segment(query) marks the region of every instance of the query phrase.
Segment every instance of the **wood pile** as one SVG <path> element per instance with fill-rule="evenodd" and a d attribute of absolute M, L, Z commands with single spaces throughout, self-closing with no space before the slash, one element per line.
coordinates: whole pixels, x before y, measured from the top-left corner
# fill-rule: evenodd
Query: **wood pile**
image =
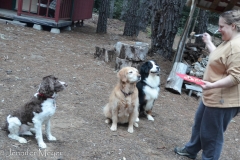
<path fill-rule="evenodd" d="M 195 76 L 199 78 L 202 78 L 208 61 L 208 56 L 209 52 L 206 50 L 202 44 L 188 43 L 185 46 L 185 48 L 183 56 L 183 62 L 188 65 L 187 75 L 188 74 L 192 76 Z"/>

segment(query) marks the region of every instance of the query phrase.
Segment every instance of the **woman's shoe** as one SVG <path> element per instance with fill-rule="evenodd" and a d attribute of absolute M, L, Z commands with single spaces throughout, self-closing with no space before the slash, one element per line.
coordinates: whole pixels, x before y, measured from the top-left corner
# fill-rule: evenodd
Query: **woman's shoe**
<path fill-rule="evenodd" d="M 174 152 L 182 156 L 185 156 L 191 159 L 196 159 L 197 155 L 194 155 L 187 152 L 185 147 L 176 147 L 174 150 Z"/>

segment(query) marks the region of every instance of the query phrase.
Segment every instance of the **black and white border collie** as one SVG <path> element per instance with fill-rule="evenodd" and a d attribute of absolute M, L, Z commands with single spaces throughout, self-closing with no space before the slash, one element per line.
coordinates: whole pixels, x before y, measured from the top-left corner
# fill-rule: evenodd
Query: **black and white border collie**
<path fill-rule="evenodd" d="M 50 118 L 54 115 L 56 108 L 56 102 L 55 98 L 56 98 L 58 92 L 62 91 L 67 85 L 65 82 L 61 82 L 55 76 L 49 75 L 51 76 L 44 77 L 39 87 L 38 91 L 29 102 L 24 105 L 18 110 L 13 113 L 13 114 L 8 116 L 6 124 L 5 129 L 9 132 L 8 137 L 12 139 L 17 140 L 21 143 L 27 143 L 27 140 L 19 135 L 32 135 L 32 131 L 34 133 L 37 141 L 40 148 L 45 148 L 47 147 L 43 140 L 42 131 L 42 125 L 45 124 L 45 128 L 47 139 L 51 141 L 55 141 L 57 139 L 51 134 L 50 125 Z"/>
<path fill-rule="evenodd" d="M 144 63 L 143 64 L 140 69 L 141 80 L 137 83 L 137 87 L 139 92 L 139 112 L 140 114 L 143 113 L 147 116 L 148 120 L 154 121 L 154 119 L 151 114 L 154 103 L 154 102 L 158 97 L 158 95 L 160 91 L 160 67 L 152 60 L 151 60 Z"/>

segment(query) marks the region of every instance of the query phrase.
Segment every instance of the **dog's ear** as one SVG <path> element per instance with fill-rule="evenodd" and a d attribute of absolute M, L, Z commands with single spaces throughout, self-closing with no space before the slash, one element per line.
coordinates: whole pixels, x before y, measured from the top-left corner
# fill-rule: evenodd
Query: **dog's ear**
<path fill-rule="evenodd" d="M 122 82 L 126 82 L 127 80 L 126 73 L 125 69 L 121 69 L 118 73 L 117 76 Z"/>
<path fill-rule="evenodd" d="M 152 66 L 151 62 L 147 62 L 145 63 L 141 66 L 140 73 L 141 74 L 148 74 L 150 69 L 152 68 Z"/>
<path fill-rule="evenodd" d="M 46 76 L 48 77 L 44 77 L 42 82 L 40 86 L 39 92 L 45 94 L 53 94 L 54 90 L 54 83 L 52 77 L 53 76 Z"/>

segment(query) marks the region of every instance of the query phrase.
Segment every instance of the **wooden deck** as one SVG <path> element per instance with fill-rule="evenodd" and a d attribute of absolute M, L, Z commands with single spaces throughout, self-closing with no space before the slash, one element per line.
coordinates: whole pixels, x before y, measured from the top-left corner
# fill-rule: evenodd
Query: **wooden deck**
<path fill-rule="evenodd" d="M 10 19 L 12 20 L 16 20 L 21 22 L 30 23 L 41 25 L 48 26 L 56 28 L 64 27 L 69 26 L 73 23 L 69 20 L 59 20 L 58 24 L 55 20 L 54 20 L 41 17 L 36 16 L 32 16 L 21 14 L 23 15 L 19 16 L 17 15 L 17 11 L 10 10 L 0 9 L 0 18 Z"/>

